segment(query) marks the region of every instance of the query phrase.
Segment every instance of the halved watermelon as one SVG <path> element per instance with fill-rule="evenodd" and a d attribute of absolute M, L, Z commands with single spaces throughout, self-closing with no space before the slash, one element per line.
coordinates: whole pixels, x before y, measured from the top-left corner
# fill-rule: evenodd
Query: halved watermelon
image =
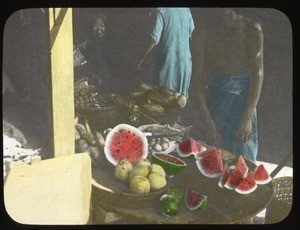
<path fill-rule="evenodd" d="M 159 153 L 153 153 L 152 156 L 152 162 L 161 166 L 168 175 L 174 175 L 183 171 L 187 165 L 184 161 L 172 155 L 165 154 Z"/>
<path fill-rule="evenodd" d="M 237 163 L 228 178 L 224 186 L 225 187 L 231 190 L 234 190 L 245 177 L 246 177 L 249 170 L 248 166 L 246 164 L 244 159 L 242 155 L 240 155 Z"/>
<path fill-rule="evenodd" d="M 193 154 L 195 155 L 199 153 L 199 149 L 196 141 L 192 138 L 189 138 L 181 142 L 177 145 L 177 153 L 182 157 L 187 157 Z"/>
<path fill-rule="evenodd" d="M 253 172 L 249 172 L 248 174 L 240 183 L 235 189 L 235 191 L 241 194 L 248 194 L 252 192 L 257 188 L 257 183 L 256 185 L 254 174 Z"/>
<path fill-rule="evenodd" d="M 118 164 L 118 160 L 125 159 L 131 162 L 129 163 L 135 164 L 139 160 L 147 157 L 148 151 L 148 142 L 146 136 L 138 129 L 130 125 L 126 124 L 119 124 L 110 131 L 105 139 L 104 148 L 105 155 L 108 161 L 114 165 Z"/>
<path fill-rule="evenodd" d="M 201 173 L 207 177 L 211 178 L 215 178 L 221 175 L 221 174 L 223 170 L 223 164 L 221 151 L 216 149 L 215 147 L 210 147 L 210 148 L 199 155 L 198 159 L 196 159 L 196 164 Z"/>
<path fill-rule="evenodd" d="M 269 174 L 265 168 L 263 164 L 261 164 L 255 168 L 254 171 L 254 177 L 257 184 L 266 184 L 270 182 L 272 178 L 271 178 Z"/>
<path fill-rule="evenodd" d="M 207 203 L 207 196 L 200 193 L 196 191 L 189 189 L 187 189 L 186 192 L 185 199 L 185 203 L 187 208 L 192 211 L 197 210 L 202 210 L 206 207 Z"/>
<path fill-rule="evenodd" d="M 232 171 L 234 167 L 228 167 L 228 166 L 227 162 L 224 167 L 220 178 L 218 183 L 219 187 L 223 188 L 226 182 Z"/>

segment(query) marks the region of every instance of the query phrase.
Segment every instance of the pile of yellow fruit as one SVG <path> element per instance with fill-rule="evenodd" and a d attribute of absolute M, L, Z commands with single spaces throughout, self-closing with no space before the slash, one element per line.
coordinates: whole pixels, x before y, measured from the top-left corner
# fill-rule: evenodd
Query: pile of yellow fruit
<path fill-rule="evenodd" d="M 128 182 L 130 187 L 130 191 L 133 193 L 148 193 L 151 191 L 155 191 L 161 189 L 167 185 L 166 174 L 164 170 L 161 166 L 156 164 L 152 164 L 148 159 L 142 159 L 138 161 L 134 166 L 128 161 L 125 159 L 121 159 L 118 163 L 115 168 L 114 175 L 117 179 L 123 182 Z"/>

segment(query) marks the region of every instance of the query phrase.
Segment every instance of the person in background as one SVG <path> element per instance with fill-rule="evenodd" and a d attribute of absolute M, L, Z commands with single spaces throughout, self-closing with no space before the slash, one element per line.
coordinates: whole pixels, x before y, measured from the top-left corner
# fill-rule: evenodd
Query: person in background
<path fill-rule="evenodd" d="M 195 47 L 193 59 L 195 59 L 194 72 L 199 102 L 200 115 L 203 122 L 205 134 L 205 140 L 207 144 L 219 147 L 227 150 L 238 155 L 242 155 L 249 160 L 255 162 L 257 157 L 258 149 L 257 114 L 256 107 L 259 101 L 263 80 L 263 33 L 260 25 L 241 15 L 236 14 L 232 9 L 222 8 L 224 9 L 214 9 L 209 12 L 210 16 L 203 27 L 201 33 L 195 35 L 194 41 L 198 43 Z"/>
<path fill-rule="evenodd" d="M 142 53 L 142 58 L 138 60 L 137 68 L 140 69 L 145 62 L 152 50 L 156 47 L 156 51 L 154 59 L 154 78 L 153 84 L 159 86 L 165 87 L 180 93 L 187 97 L 191 78 L 192 66 L 190 47 L 190 41 L 194 27 L 194 22 L 189 8 L 155 8 L 150 14 L 153 20 L 152 27 L 150 33 L 150 40 L 149 44 Z"/>
<path fill-rule="evenodd" d="M 96 80 L 98 85 L 109 80 L 111 76 L 108 63 L 107 58 L 105 47 L 106 41 L 105 42 L 106 28 L 106 17 L 102 14 L 91 17 L 90 22 L 90 26 L 88 35 L 86 40 L 76 46 L 74 50 L 74 60 L 75 72 L 82 73 L 89 73 L 93 76 L 99 76 L 99 78 L 93 80 Z"/>

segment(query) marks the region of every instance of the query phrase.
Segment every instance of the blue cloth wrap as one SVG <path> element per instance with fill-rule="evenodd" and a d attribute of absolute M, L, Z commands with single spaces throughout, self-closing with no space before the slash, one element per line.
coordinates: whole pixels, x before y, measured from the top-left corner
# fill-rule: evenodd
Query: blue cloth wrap
<path fill-rule="evenodd" d="M 236 75 L 226 74 L 224 75 L 213 75 L 210 79 L 207 97 L 208 107 L 212 117 L 218 128 L 222 136 L 221 146 L 220 147 L 238 155 L 242 155 L 249 160 L 255 162 L 257 157 L 258 149 L 257 120 L 257 113 L 255 108 L 252 118 L 252 133 L 250 139 L 245 143 L 239 142 L 236 138 L 236 133 L 241 117 L 245 110 L 247 101 L 249 84 L 250 84 L 250 76 L 246 75 Z M 206 143 L 216 146 L 216 143 Z"/>

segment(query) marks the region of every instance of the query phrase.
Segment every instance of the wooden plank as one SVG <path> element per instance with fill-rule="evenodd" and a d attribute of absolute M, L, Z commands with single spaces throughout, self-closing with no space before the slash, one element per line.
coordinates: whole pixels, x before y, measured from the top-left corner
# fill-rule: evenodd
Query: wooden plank
<path fill-rule="evenodd" d="M 50 68 L 52 92 L 52 98 L 53 144 L 54 157 L 69 155 L 74 153 L 74 107 L 74 85 L 73 62 L 73 42 L 72 19 L 72 8 L 49 8 L 49 40 L 51 52 L 50 53 Z"/>

